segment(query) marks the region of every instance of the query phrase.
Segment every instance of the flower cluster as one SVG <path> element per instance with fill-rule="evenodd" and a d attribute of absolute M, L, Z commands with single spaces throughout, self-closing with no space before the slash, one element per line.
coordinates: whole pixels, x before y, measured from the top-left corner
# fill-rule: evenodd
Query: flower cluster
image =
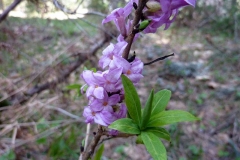
<path fill-rule="evenodd" d="M 194 7 L 196 2 L 196 0 L 149 0 L 145 6 L 142 19 L 146 19 L 150 21 L 150 24 L 145 28 L 143 32 L 146 33 L 155 33 L 160 26 L 165 25 L 165 29 L 168 29 L 171 24 L 175 19 L 177 15 L 180 8 L 190 5 Z M 125 19 L 129 16 L 131 12 L 134 7 L 133 3 L 136 3 L 138 6 L 138 0 L 130 0 L 128 4 L 123 8 L 118 8 L 111 12 L 111 14 L 106 17 L 101 23 L 105 23 L 113 20 L 116 26 L 120 32 L 121 33 L 119 37 L 118 36 L 118 40 L 121 40 L 129 34 L 129 26 L 131 26 L 132 22 L 133 21 L 128 21 L 128 23 L 125 23 Z"/>
<path fill-rule="evenodd" d="M 127 76 L 136 85 L 142 77 L 143 64 L 140 59 L 136 58 L 130 63 L 121 56 L 123 51 L 127 44 L 127 43 L 123 41 L 116 44 L 111 44 L 103 51 L 103 55 L 99 61 L 99 66 L 103 69 L 108 69 L 102 72 L 100 71 L 94 72 L 90 70 L 86 70 L 80 75 L 85 82 L 88 87 L 86 91 L 86 95 L 89 100 L 89 104 L 84 109 L 83 115 L 86 119 L 86 123 L 90 123 L 94 122 L 104 126 L 108 126 L 114 121 L 118 119 L 126 117 L 127 110 L 125 104 L 121 101 L 123 101 L 124 95 L 123 87 L 121 81 L 121 75 L 123 74 Z M 83 85 L 82 89 L 85 87 Z"/>
<path fill-rule="evenodd" d="M 86 95 L 90 103 L 85 108 L 83 114 L 88 124 L 94 122 L 104 126 L 108 126 L 113 122 L 118 119 L 126 117 L 127 110 L 125 104 L 123 103 L 124 95 L 123 87 L 121 81 L 121 75 L 124 74 L 136 85 L 143 76 L 142 75 L 143 64 L 139 58 L 135 58 L 130 62 L 122 57 L 122 54 L 127 45 L 126 38 L 131 32 L 133 21 L 128 19 L 133 9 L 137 9 L 138 5 L 138 0 L 132 0 L 123 8 L 117 8 L 101 22 L 104 24 L 113 20 L 120 33 L 118 37 L 118 42 L 115 44 L 110 44 L 107 48 L 103 50 L 103 55 L 99 61 L 99 66 L 106 71 L 100 71 L 94 72 L 90 70 L 85 70 L 81 75 L 82 79 L 87 83 L 82 88 L 82 90 L 87 85 Z M 139 31 L 135 33 L 135 39 L 139 37 L 139 32 L 142 31 L 145 33 L 154 33 L 160 26 L 165 25 L 166 30 L 174 20 L 180 8 L 188 5 L 195 6 L 195 0 L 149 0 L 144 8 L 139 27 Z M 141 24 L 145 21 L 149 22 L 145 27 L 141 28 Z"/>

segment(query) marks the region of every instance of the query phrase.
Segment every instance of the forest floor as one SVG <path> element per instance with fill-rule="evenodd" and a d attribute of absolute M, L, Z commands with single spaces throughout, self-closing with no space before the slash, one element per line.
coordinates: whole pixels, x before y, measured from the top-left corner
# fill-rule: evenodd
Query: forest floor
<path fill-rule="evenodd" d="M 69 84 L 83 84 L 79 77 L 84 68 L 97 68 L 98 60 L 102 50 L 98 51 L 97 56 L 91 58 L 82 65 L 63 82 L 29 98 L 28 102 L 16 105 L 18 95 L 30 88 L 55 79 L 67 66 L 74 62 L 75 58 L 68 55 L 87 50 L 99 40 L 98 29 L 80 20 L 57 20 L 34 18 L 19 18 L 9 17 L 7 21 L 2 22 L 0 29 L 0 99 L 4 100 L 0 104 L 0 156 L 0 160 L 21 159 L 77 159 L 81 142 L 85 134 L 85 124 L 82 118 L 82 111 L 87 102 L 84 96 L 78 96 L 79 90 L 69 90 Z M 172 91 L 172 97 L 166 109 L 179 109 L 188 111 L 200 118 L 199 122 L 174 124 L 167 127 L 171 135 L 171 142 L 163 141 L 167 149 L 169 160 L 240 160 L 240 154 L 240 62 L 240 45 L 230 37 L 212 32 L 205 32 L 197 28 L 178 27 L 175 25 L 165 32 L 161 28 L 157 34 L 144 35 L 139 41 L 135 42 L 131 52 L 135 51 L 137 55 L 144 63 L 175 52 L 175 56 L 145 67 L 143 73 L 144 77 L 137 88 L 142 102 L 146 101 L 151 89 L 155 90 L 168 89 Z M 151 158 L 142 145 L 136 145 L 133 138 L 125 139 L 116 139 L 105 142 L 104 159 L 122 159 L 145 160 Z M 101 26 L 101 21 L 88 16 L 87 21 Z"/>

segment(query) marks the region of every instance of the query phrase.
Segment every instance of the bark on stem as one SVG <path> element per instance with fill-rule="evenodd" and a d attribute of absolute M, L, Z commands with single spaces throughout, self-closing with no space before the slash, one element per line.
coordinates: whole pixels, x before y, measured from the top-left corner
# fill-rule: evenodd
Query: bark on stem
<path fill-rule="evenodd" d="M 128 38 L 127 36 L 126 41 L 128 44 L 125 49 L 122 55 L 124 57 L 122 58 L 128 59 L 128 56 L 133 42 L 135 35 L 134 31 L 133 33 L 134 27 L 135 26 L 140 22 L 142 16 L 142 12 L 148 0 L 139 0 L 139 2 L 137 10 L 135 12 L 135 16 L 133 21 L 133 25 L 132 26 L 130 35 L 128 35 Z"/>
<path fill-rule="evenodd" d="M 102 126 L 99 126 L 98 131 L 94 137 L 94 138 L 91 143 L 89 147 L 81 154 L 83 154 L 82 157 L 83 160 L 88 160 L 94 152 L 95 149 L 97 145 L 100 140 L 100 139 L 103 134 L 103 130 Z"/>
<path fill-rule="evenodd" d="M 131 32 L 126 39 L 126 41 L 128 44 L 124 51 L 122 55 L 124 57 L 122 58 L 128 59 L 128 56 L 135 36 L 135 33 L 133 32 L 134 28 L 140 21 L 142 16 L 142 12 L 148 0 L 139 0 L 139 2 L 137 10 L 135 12 L 135 16 L 133 22 L 132 29 L 131 27 Z M 82 158 L 84 159 L 82 160 L 88 160 L 94 152 L 94 151 L 102 136 L 105 134 L 102 128 L 103 127 L 99 127 L 98 131 L 95 136 L 87 150 L 86 150 L 81 154 L 83 154 Z M 130 135 L 126 134 L 127 135 L 123 134 L 122 137 L 127 137 Z M 118 137 L 117 135 L 116 137 Z"/>

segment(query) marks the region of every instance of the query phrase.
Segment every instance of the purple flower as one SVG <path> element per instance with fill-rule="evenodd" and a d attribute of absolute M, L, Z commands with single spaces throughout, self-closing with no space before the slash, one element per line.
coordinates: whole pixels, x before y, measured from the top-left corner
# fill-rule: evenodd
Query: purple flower
<path fill-rule="evenodd" d="M 109 125 L 116 120 L 116 118 L 113 113 L 106 110 L 102 110 L 100 113 L 100 115 L 102 119 L 107 125 L 108 126 Z"/>
<path fill-rule="evenodd" d="M 129 4 L 128 2 L 127 5 L 123 8 L 118 8 L 114 10 L 104 19 L 103 18 L 102 24 L 106 23 L 110 21 L 114 21 L 117 27 L 119 28 L 118 23 L 119 19 L 124 19 L 124 21 L 126 17 L 127 18 L 130 14 L 133 8 L 133 2 L 138 3 L 138 0 L 130 0 Z"/>
<path fill-rule="evenodd" d="M 194 7 L 195 7 L 196 1 L 197 0 L 172 0 L 171 5 L 172 9 L 178 9 L 182 7 L 190 5 Z"/>
<path fill-rule="evenodd" d="M 117 56 L 121 56 L 123 51 L 127 45 L 127 42 L 123 41 L 122 42 L 118 42 L 118 43 L 114 45 L 111 43 L 107 48 L 103 50 L 103 55 L 100 59 L 99 62 L 99 66 L 104 69 L 105 67 L 110 66 L 108 67 L 113 68 L 114 66 L 113 61 L 113 57 L 119 55 Z"/>
<path fill-rule="evenodd" d="M 109 70 L 107 74 L 106 72 L 103 76 L 105 79 L 104 87 L 107 92 L 117 92 L 120 88 L 119 89 L 118 85 L 120 82 L 120 80 L 122 72 L 122 67 L 118 67 L 120 68 L 114 68 Z"/>
<path fill-rule="evenodd" d="M 133 20 L 129 21 L 131 20 L 128 20 L 125 26 L 126 34 L 127 35 L 121 34 L 119 35 L 117 39 L 119 43 L 120 42 L 125 41 L 125 39 L 131 32 L 131 31 Z M 138 33 L 137 33 L 134 38 L 133 42 L 137 40 L 140 34 Z"/>
<path fill-rule="evenodd" d="M 145 14 L 151 21 L 150 25 L 144 30 L 144 33 L 155 33 L 159 27 L 160 27 L 165 24 L 165 30 L 168 29 L 171 24 L 175 19 L 178 13 L 178 10 L 183 7 L 186 6 L 190 5 L 194 7 L 196 2 L 196 0 L 157 0 L 154 2 L 159 2 L 161 7 L 159 11 L 153 12 L 145 12 Z"/>
<path fill-rule="evenodd" d="M 104 96 L 104 98 L 102 99 L 95 99 L 91 102 L 90 106 L 91 110 L 96 111 L 94 112 L 98 112 L 104 110 L 105 110 L 109 112 L 113 112 L 112 113 L 114 112 L 112 106 L 117 104 L 120 100 L 120 96 L 117 94 L 115 94 L 109 97 L 107 93 L 105 91 Z"/>
<path fill-rule="evenodd" d="M 100 116 L 100 112 L 95 112 L 90 109 L 90 107 L 85 107 L 83 112 L 83 116 L 87 119 L 84 121 L 87 123 L 92 123 L 94 122 L 104 126 L 108 126 L 107 125 L 103 120 L 101 114 Z"/>
<path fill-rule="evenodd" d="M 117 109 L 116 107 L 116 112 L 115 110 L 114 115 L 116 118 L 117 119 L 125 118 L 127 113 L 127 108 L 125 104 L 123 103 L 121 103 L 120 106 L 119 105 Z"/>
<path fill-rule="evenodd" d="M 113 20 L 116 26 L 120 32 L 120 37 L 119 35 L 118 40 L 119 42 L 124 40 L 128 35 L 130 32 L 130 30 L 132 23 L 131 21 L 128 21 L 126 25 L 126 19 L 130 14 L 133 8 L 133 2 L 138 3 L 138 0 L 130 0 L 124 8 L 118 8 L 112 11 L 102 22 L 103 24 Z M 137 38 L 136 36 L 135 40 Z"/>
<path fill-rule="evenodd" d="M 104 80 L 105 81 L 101 72 L 98 72 L 94 73 L 94 72 L 89 70 L 85 70 L 81 75 L 82 79 L 87 83 L 88 87 L 87 92 L 86 90 L 86 95 L 89 99 L 90 96 L 93 96 L 99 99 L 103 99 L 104 97 L 104 93 L 105 91 L 103 87 L 101 86 L 104 84 Z"/>
<path fill-rule="evenodd" d="M 122 67 L 123 69 L 123 74 L 124 74 L 134 83 L 138 83 L 143 76 L 141 73 L 142 73 L 143 65 L 143 64 L 140 59 L 136 58 L 135 59 L 132 63 L 129 63 L 128 61 L 121 57 L 115 57 L 114 60 L 115 65 L 118 67 Z"/>

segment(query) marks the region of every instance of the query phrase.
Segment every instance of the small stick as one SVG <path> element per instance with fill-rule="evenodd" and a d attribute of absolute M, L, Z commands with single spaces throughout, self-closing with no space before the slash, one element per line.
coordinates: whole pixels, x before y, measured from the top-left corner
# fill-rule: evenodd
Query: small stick
<path fill-rule="evenodd" d="M 154 60 L 150 62 L 146 63 L 143 64 L 145 65 L 149 65 L 161 60 L 163 60 L 171 56 L 174 56 L 174 53 L 172 53 L 172 54 L 161 57 Z"/>

